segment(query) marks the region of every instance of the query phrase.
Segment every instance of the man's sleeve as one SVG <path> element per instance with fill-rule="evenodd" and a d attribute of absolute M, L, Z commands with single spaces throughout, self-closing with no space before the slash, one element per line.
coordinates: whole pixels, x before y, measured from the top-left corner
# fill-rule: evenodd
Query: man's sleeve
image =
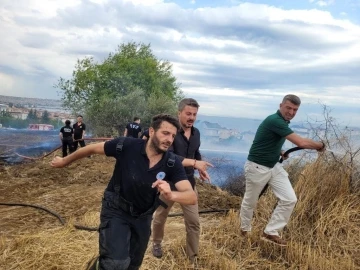
<path fill-rule="evenodd" d="M 188 179 L 184 168 L 182 165 L 180 160 L 179 160 L 178 156 L 175 156 L 175 163 L 173 167 L 171 169 L 171 174 L 170 174 L 168 179 L 165 179 L 175 184 L 180 181 Z"/>
<path fill-rule="evenodd" d="M 202 158 L 199 148 L 200 148 L 200 144 L 202 143 L 199 143 L 199 147 L 196 149 L 195 154 L 195 159 L 198 160 L 202 160 Z M 200 132 L 197 128 L 196 130 L 197 131 L 197 135 L 196 137 L 198 141 L 200 141 Z"/>
<path fill-rule="evenodd" d="M 199 147 L 195 152 L 195 159 L 198 160 L 202 160 L 202 158 L 201 154 L 199 150 Z"/>
<path fill-rule="evenodd" d="M 60 133 L 63 133 L 64 129 L 64 128 L 63 126 L 60 130 Z"/>
<path fill-rule="evenodd" d="M 112 140 L 108 141 L 105 142 L 104 147 L 104 151 L 106 156 L 112 157 L 116 157 L 117 153 L 116 148 L 118 143 L 122 137 L 119 137 Z M 125 139 L 123 142 L 124 145 L 125 141 Z"/>
<path fill-rule="evenodd" d="M 82 126 L 83 124 L 83 131 L 87 130 L 86 129 L 86 126 L 83 122 Z"/>

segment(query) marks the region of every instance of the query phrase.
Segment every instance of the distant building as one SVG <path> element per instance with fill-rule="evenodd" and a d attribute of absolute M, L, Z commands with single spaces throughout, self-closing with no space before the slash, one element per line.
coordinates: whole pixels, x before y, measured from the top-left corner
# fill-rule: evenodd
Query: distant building
<path fill-rule="evenodd" d="M 28 113 L 29 112 L 25 109 L 17 108 L 9 108 L 8 111 L 11 116 L 15 118 L 24 120 L 27 119 Z"/>
<path fill-rule="evenodd" d="M 4 104 L 0 104 L 0 112 L 7 111 L 9 107 L 8 105 Z"/>

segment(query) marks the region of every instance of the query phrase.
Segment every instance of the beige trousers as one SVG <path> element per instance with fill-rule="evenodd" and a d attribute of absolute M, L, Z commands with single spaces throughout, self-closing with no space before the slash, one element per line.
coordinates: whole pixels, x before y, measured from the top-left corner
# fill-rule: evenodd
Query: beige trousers
<path fill-rule="evenodd" d="M 271 218 L 264 231 L 266 234 L 273 235 L 279 235 L 279 233 L 287 224 L 297 201 L 296 195 L 288 178 L 288 173 L 283 168 L 282 164 L 278 163 L 272 168 L 266 167 L 251 161 L 247 161 L 244 165 L 246 182 L 246 188 L 244 197 L 242 201 L 240 213 L 241 227 L 242 231 L 251 231 L 251 222 L 253 217 L 253 213 L 256 207 L 259 195 L 266 184 L 268 183 L 275 195 L 279 200 L 277 206 L 272 214 Z"/>
<path fill-rule="evenodd" d="M 198 255 L 199 244 L 200 230 L 200 226 L 198 208 L 198 204 L 192 205 L 181 205 L 183 211 L 186 230 L 186 254 L 191 260 Z M 164 229 L 167 217 L 174 203 L 174 202 L 167 200 L 160 195 L 160 199 L 168 205 L 167 209 L 161 206 L 159 206 L 154 214 L 153 218 L 152 239 L 154 244 L 159 244 L 162 242 L 164 235 Z M 195 189 L 196 196 L 198 194 L 196 188 Z"/>

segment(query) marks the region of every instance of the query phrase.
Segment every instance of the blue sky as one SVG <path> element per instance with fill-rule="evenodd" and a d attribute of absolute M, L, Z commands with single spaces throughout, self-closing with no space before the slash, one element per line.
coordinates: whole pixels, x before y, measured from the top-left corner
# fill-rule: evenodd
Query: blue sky
<path fill-rule="evenodd" d="M 302 100 L 302 105 L 296 119 L 321 118 L 321 103 L 330 106 L 334 117 L 347 124 L 360 126 L 360 0 L 257 1 L 239 1 L 235 0 L 213 1 L 197 0 L 181 1 L 159 0 L 19 0 L 1 0 L 0 5 L 0 34 L 2 38 L 0 45 L 0 94 L 7 95 L 49 98 L 60 98 L 53 86 L 60 77 L 70 78 L 77 59 L 91 55 L 100 62 L 121 43 L 132 41 L 150 43 L 157 58 L 169 60 L 173 65 L 173 71 L 186 96 L 196 98 L 200 104 L 200 113 L 210 115 L 244 117 L 261 119 L 276 110 L 283 96 L 289 93 L 298 94 Z"/>

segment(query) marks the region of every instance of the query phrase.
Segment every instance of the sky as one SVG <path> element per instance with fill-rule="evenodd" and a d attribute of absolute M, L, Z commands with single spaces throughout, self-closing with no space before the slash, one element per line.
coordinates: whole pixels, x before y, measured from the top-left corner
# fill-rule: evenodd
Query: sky
<path fill-rule="evenodd" d="M 70 78 L 77 60 L 92 55 L 99 63 L 111 52 L 115 51 L 119 44 L 132 41 L 150 44 L 154 53 L 159 59 L 168 60 L 173 64 L 173 72 L 185 95 L 197 99 L 200 104 L 199 114 L 261 119 L 276 111 L 284 95 L 292 93 L 299 96 L 303 101 L 295 120 L 322 119 L 323 104 L 331 108 L 331 115 L 340 122 L 349 125 L 360 125 L 360 0 L 291 0 L 247 1 L 225 0 L 187 0 L 181 1 L 155 0 L 0 0 L 0 95 L 61 99 L 61 92 L 53 87 L 60 77 Z"/>

